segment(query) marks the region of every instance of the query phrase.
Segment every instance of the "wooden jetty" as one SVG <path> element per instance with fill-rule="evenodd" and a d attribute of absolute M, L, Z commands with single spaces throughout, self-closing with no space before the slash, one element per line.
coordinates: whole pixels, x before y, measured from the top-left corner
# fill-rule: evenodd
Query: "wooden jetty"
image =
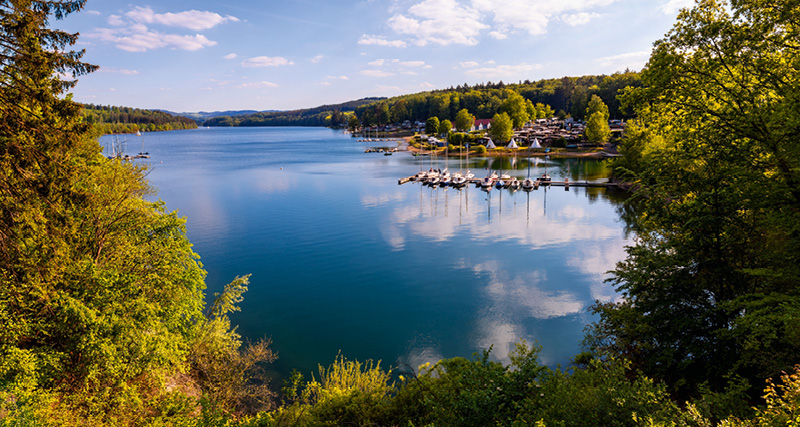
<path fill-rule="evenodd" d="M 567 188 L 572 187 L 610 188 L 617 188 L 618 184 L 615 182 L 601 182 L 579 181 L 571 181 L 567 178 L 563 181 L 540 181 L 538 180 L 534 181 L 534 189 L 538 189 L 540 186 L 563 187 Z M 410 182 L 417 181 L 417 175 L 406 177 L 398 179 L 398 185 L 402 185 Z M 481 182 L 481 178 L 473 178 L 467 182 L 476 186 L 479 186 Z"/>

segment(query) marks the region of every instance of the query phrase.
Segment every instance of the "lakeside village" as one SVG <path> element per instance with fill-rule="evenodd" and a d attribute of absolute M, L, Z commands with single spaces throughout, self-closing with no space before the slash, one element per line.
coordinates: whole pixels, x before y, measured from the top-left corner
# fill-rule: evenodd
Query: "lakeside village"
<path fill-rule="evenodd" d="M 356 137 L 362 136 L 361 142 L 397 141 L 398 147 L 367 148 L 365 152 L 380 152 L 387 156 L 399 151 L 410 151 L 415 156 L 454 156 L 467 158 L 467 166 L 470 155 L 495 157 L 506 156 L 533 157 L 537 156 L 607 158 L 617 156 L 616 144 L 623 137 L 626 124 L 620 120 L 609 120 L 610 136 L 607 142 L 599 143 L 589 142 L 586 136 L 586 123 L 577 120 L 552 118 L 530 121 L 521 128 L 513 130 L 513 135 L 509 141 L 496 141 L 491 138 L 492 119 L 477 119 L 467 133 L 459 133 L 452 129 L 446 133 L 426 134 L 426 123 L 407 121 L 398 125 L 372 126 L 352 135 Z M 492 188 L 529 191 L 537 189 L 541 186 L 580 186 L 615 187 L 617 183 L 571 182 L 566 178 L 562 181 L 553 181 L 546 171 L 542 176 L 531 178 L 529 169 L 527 178 L 521 179 L 502 171 L 488 171 L 487 177 L 476 177 L 469 169 L 452 172 L 432 166 L 426 171 L 421 171 L 414 175 L 399 179 L 398 183 L 416 182 L 433 187 L 449 187 L 462 188 L 470 184 L 489 192 Z"/>

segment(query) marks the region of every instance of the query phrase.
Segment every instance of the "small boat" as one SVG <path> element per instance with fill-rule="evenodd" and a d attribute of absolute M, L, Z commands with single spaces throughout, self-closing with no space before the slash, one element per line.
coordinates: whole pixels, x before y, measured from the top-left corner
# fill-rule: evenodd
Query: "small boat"
<path fill-rule="evenodd" d="M 526 178 L 526 179 L 522 181 L 521 186 L 523 190 L 528 191 L 533 190 L 535 185 L 533 180 Z"/>
<path fill-rule="evenodd" d="M 548 173 L 544 173 L 541 177 L 538 177 L 535 179 L 541 183 L 547 183 L 551 182 L 551 178 Z"/>
<path fill-rule="evenodd" d="M 456 188 L 461 188 L 467 185 L 467 180 L 464 176 L 458 175 L 456 177 L 452 179 L 451 184 L 452 186 Z"/>
<path fill-rule="evenodd" d="M 497 179 L 497 174 L 495 173 L 491 173 L 491 174 L 484 177 L 480 183 L 481 188 L 491 188 Z"/>

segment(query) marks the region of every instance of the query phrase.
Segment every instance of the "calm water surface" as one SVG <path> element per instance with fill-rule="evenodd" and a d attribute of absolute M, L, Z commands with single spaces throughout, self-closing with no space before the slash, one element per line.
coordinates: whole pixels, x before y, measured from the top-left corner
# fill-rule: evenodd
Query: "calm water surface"
<path fill-rule="evenodd" d="M 566 365 L 579 348 L 584 326 L 594 319 L 586 310 L 595 300 L 607 301 L 617 297 L 612 288 L 603 282 L 604 273 L 623 257 L 627 239 L 614 196 L 601 189 L 555 188 L 528 193 L 494 189 L 488 194 L 474 187 L 459 190 L 432 189 L 413 183 L 398 186 L 397 179 L 431 167 L 432 158 L 415 158 L 404 152 L 389 156 L 362 153 L 367 145 L 332 130 L 321 128 L 214 128 L 128 136 L 128 152 L 138 152 L 142 146 L 151 153 L 149 179 L 168 208 L 187 218 L 188 235 L 208 272 L 209 296 L 237 276 L 252 273 L 251 284 L 240 311 L 231 317 L 245 338 L 272 337 L 279 359 L 272 369 L 282 379 L 294 368 L 306 374 L 332 362 L 339 351 L 348 358 L 383 360 L 382 366 L 413 367 L 445 357 L 466 356 L 493 345 L 493 358 L 506 362 L 508 351 L 521 338 L 543 345 L 542 363 Z M 545 167 L 554 179 L 601 180 L 608 174 L 604 164 L 595 160 L 533 160 L 531 175 L 541 175 Z M 512 169 L 520 179 L 527 175 L 528 159 L 469 159 L 475 176 L 484 176 L 488 169 Z M 450 171 L 459 169 L 458 159 L 449 159 Z"/>

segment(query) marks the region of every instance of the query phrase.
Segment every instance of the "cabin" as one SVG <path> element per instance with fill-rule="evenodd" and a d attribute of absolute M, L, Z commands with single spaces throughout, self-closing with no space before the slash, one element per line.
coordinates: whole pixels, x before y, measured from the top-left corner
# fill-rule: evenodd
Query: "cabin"
<path fill-rule="evenodd" d="M 473 125 L 470 130 L 471 131 L 479 130 L 478 131 L 484 130 L 488 130 L 491 126 L 492 119 L 476 119 L 473 124 Z"/>

